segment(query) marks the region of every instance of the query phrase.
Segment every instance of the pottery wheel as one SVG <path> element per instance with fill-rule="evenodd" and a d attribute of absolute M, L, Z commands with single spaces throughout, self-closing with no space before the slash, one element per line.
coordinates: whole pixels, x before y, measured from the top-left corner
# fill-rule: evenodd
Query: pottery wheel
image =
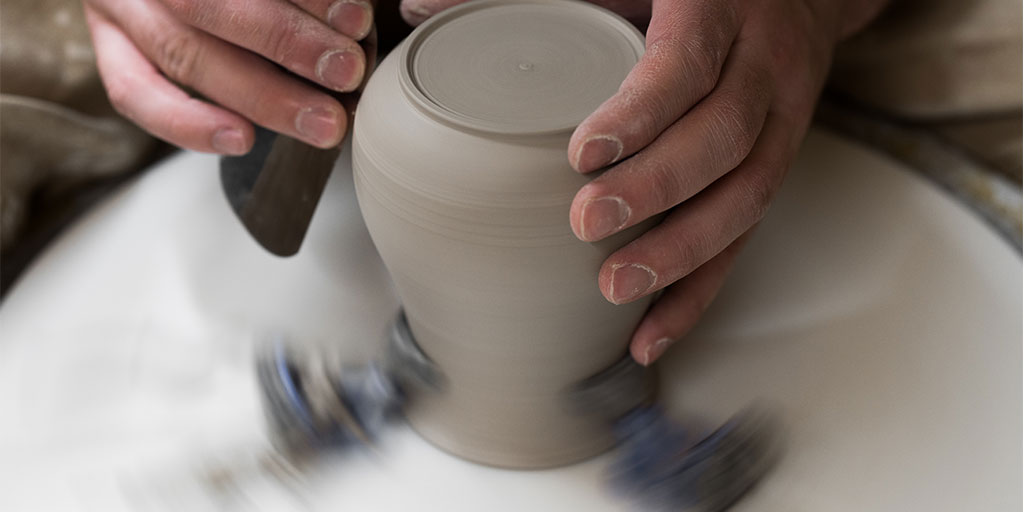
<path fill-rule="evenodd" d="M 368 357 L 398 305 L 358 213 L 347 160 L 338 163 L 302 251 L 292 259 L 275 258 L 258 247 L 235 219 L 218 188 L 215 156 L 183 152 L 161 163 L 91 212 L 44 253 L 0 307 L 0 510 L 447 510 L 629 510 L 631 505 L 608 491 L 601 477 L 609 456 L 549 471 L 513 471 L 483 467 L 443 453 L 401 425 L 381 441 L 379 454 L 352 452 L 327 460 L 302 482 L 288 487 L 267 476 L 246 477 L 200 470 L 244 465 L 265 441 L 252 360 L 253 338 L 272 330 L 284 331 L 305 342 L 336 347 L 351 361 Z M 733 274 L 695 332 L 669 353 L 661 371 L 665 405 L 673 416 L 718 422 L 758 397 L 776 405 L 788 428 L 788 446 L 777 469 L 734 509 L 740 511 L 1021 511 L 1021 263 L 1017 253 L 975 215 L 909 170 L 852 142 L 819 131 L 811 133 L 773 208 L 738 261 Z"/>
<path fill-rule="evenodd" d="M 516 3 L 505 5 L 477 4 L 476 9 L 465 8 L 432 18 L 410 45 L 409 71 L 412 81 L 424 96 L 451 119 L 470 128 L 509 134 L 548 132 L 571 130 L 618 90 L 619 85 L 643 53 L 643 40 L 640 34 L 605 11 L 586 4 L 568 3 Z"/>

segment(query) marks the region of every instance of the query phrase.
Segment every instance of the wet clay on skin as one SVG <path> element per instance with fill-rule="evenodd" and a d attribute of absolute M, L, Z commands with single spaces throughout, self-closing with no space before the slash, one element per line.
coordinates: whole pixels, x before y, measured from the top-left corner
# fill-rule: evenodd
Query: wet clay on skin
<path fill-rule="evenodd" d="M 574 128 L 616 90 L 643 52 L 643 38 L 631 25 L 609 12 L 589 4 L 569 2 L 483 0 L 445 11 L 421 26 L 379 66 L 363 93 L 354 125 L 353 164 L 360 207 L 375 244 L 391 274 L 419 346 L 442 370 L 448 382 L 444 391 L 417 397 L 407 415 L 414 428 L 437 446 L 471 460 L 504 467 L 535 468 L 567 464 L 599 453 L 611 445 L 611 437 L 602 421 L 574 414 L 565 403 L 565 389 L 624 358 L 630 335 L 649 304 L 648 299 L 617 307 L 603 298 L 597 286 L 597 271 L 605 258 L 649 226 L 642 225 L 597 243 L 580 242 L 571 231 L 568 214 L 573 195 L 591 178 L 572 171 L 567 158 L 567 144 Z"/>

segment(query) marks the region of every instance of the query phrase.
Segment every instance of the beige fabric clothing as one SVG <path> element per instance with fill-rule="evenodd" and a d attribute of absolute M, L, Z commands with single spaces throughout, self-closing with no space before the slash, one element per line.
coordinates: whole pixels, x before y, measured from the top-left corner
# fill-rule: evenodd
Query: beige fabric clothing
<path fill-rule="evenodd" d="M 1021 0 L 892 0 L 891 4 L 869 28 L 839 46 L 836 53 L 829 88 L 870 108 L 930 130 L 939 138 L 959 147 L 977 160 L 1020 183 L 1022 166 L 1022 4 Z"/>
<path fill-rule="evenodd" d="M 840 45 L 836 52 L 830 86 L 866 104 L 909 118 L 921 119 L 1003 114 L 1021 109 L 1022 43 L 1022 2 L 1018 0 L 892 0 L 891 4 L 868 29 Z"/>
<path fill-rule="evenodd" d="M 21 234 L 30 214 L 56 206 L 50 203 L 64 199 L 76 189 L 98 179 L 135 170 L 153 146 L 153 139 L 115 113 L 109 104 L 99 79 L 81 4 L 76 0 L 5 1 L 0 14 L 0 180 L 0 251 L 7 252 Z"/>

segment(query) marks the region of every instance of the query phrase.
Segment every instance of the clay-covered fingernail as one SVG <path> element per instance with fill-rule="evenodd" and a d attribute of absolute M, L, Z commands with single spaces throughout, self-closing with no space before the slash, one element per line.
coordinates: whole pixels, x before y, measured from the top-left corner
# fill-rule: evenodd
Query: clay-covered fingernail
<path fill-rule="evenodd" d="M 657 276 L 651 268 L 641 264 L 621 264 L 613 267 L 609 292 L 612 303 L 619 304 L 628 302 L 647 293 L 655 284 Z"/>
<path fill-rule="evenodd" d="M 341 135 L 340 131 L 340 113 L 333 109 L 322 107 L 310 107 L 300 111 L 295 121 L 296 129 L 306 141 L 321 147 L 330 147 L 340 142 Z"/>
<path fill-rule="evenodd" d="M 239 129 L 231 128 L 222 128 L 215 133 L 212 138 L 211 144 L 217 153 L 227 155 L 240 155 L 245 154 L 248 150 L 243 133 Z"/>
<path fill-rule="evenodd" d="M 327 12 L 327 20 L 330 26 L 339 32 L 356 40 L 361 40 L 368 34 L 371 29 L 373 21 L 373 12 L 371 4 L 365 0 L 336 0 L 329 8 Z"/>
<path fill-rule="evenodd" d="M 348 92 L 357 88 L 362 79 L 364 71 L 364 58 L 358 50 L 352 49 L 336 49 L 325 52 L 318 60 L 316 68 L 316 75 L 324 84 L 340 92 Z"/>
<path fill-rule="evenodd" d="M 579 149 L 576 156 L 576 169 L 581 172 L 590 172 L 612 164 L 620 158 L 623 150 L 623 144 L 617 137 L 610 135 L 596 135 L 588 138 Z"/>
<path fill-rule="evenodd" d="M 584 203 L 580 217 L 580 238 L 585 241 L 597 241 L 620 230 L 627 223 L 630 213 L 630 208 L 623 199 L 613 196 L 605 196 L 607 197 L 591 198 Z"/>
<path fill-rule="evenodd" d="M 649 345 L 644 349 L 642 361 L 637 361 L 644 366 L 648 366 L 659 358 L 668 348 L 672 340 L 666 337 L 657 340 Z"/>

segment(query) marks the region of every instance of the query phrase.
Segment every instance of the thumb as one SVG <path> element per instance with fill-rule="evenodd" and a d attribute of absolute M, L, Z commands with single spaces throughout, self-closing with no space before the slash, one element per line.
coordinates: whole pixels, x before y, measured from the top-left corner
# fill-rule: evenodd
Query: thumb
<path fill-rule="evenodd" d="M 400 6 L 400 11 L 401 15 L 406 22 L 413 26 L 417 26 L 432 16 L 450 7 L 466 2 L 468 0 L 402 0 Z"/>

